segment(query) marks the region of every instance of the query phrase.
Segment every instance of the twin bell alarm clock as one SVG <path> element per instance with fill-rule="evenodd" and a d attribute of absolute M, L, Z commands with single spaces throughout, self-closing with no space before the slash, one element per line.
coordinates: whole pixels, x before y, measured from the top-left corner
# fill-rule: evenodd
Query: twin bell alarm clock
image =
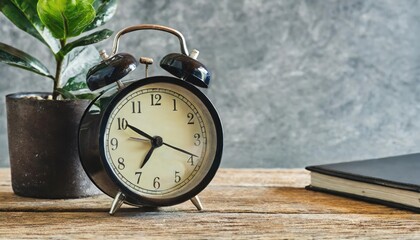
<path fill-rule="evenodd" d="M 87 77 L 87 84 L 90 89 L 102 93 L 88 107 L 82 118 L 79 131 L 79 151 L 82 164 L 87 174 L 96 186 L 113 199 L 109 214 L 114 214 L 124 203 L 135 206 L 150 206 L 155 207 L 173 205 L 189 200 L 201 211 L 202 205 L 197 195 L 210 183 L 220 164 L 223 145 L 223 134 L 221 121 L 215 108 L 210 101 L 198 88 L 208 88 L 211 75 L 207 68 L 197 60 L 198 50 L 189 53 L 183 36 L 179 31 L 165 26 L 144 24 L 128 27 L 117 33 L 115 37 L 111 57 L 102 51 L 103 62 L 89 70 Z M 153 59 L 144 57 L 137 58 L 127 53 L 118 53 L 119 40 L 124 34 L 141 30 L 152 30 L 163 31 L 176 36 L 180 43 L 180 53 L 170 53 L 160 61 L 160 66 L 173 76 L 147 76 L 148 66 L 153 63 Z M 145 64 L 146 78 L 131 81 L 120 80 L 134 70 L 140 63 Z"/>

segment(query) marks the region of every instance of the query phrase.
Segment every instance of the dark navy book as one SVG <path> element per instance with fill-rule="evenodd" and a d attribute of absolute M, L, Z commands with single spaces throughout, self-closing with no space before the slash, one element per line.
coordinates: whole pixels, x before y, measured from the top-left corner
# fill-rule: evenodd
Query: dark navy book
<path fill-rule="evenodd" d="M 417 212 L 420 212 L 420 153 L 407 155 L 397 156 L 382 158 L 348 162 L 311 166 L 305 168 L 311 172 L 311 184 L 305 188 L 311 190 L 320 191 L 366 201 L 409 210 Z"/>

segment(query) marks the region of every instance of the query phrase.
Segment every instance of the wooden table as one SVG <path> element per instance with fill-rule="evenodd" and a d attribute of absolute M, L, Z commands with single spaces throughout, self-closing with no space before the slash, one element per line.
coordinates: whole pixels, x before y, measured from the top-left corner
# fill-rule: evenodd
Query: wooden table
<path fill-rule="evenodd" d="M 325 238 L 337 239 L 348 238 L 407 238 L 411 239 L 420 238 L 420 214 L 395 209 L 306 190 L 302 188 L 309 183 L 309 173 L 301 169 L 221 169 L 209 187 L 200 194 L 205 210 L 201 212 L 196 211 L 194 206 L 188 202 L 175 206 L 156 209 L 136 208 L 126 206 L 112 217 L 107 214 L 112 199 L 104 195 L 81 199 L 65 200 L 48 200 L 25 198 L 14 195 L 11 190 L 9 169 L 0 169 L 0 238 L 9 239 L 20 238 L 89 239 L 115 238 L 126 239 L 154 238 L 173 239 L 201 239 L 232 238 L 249 239 L 262 238 L 285 239 L 296 238 L 300 239 Z"/>

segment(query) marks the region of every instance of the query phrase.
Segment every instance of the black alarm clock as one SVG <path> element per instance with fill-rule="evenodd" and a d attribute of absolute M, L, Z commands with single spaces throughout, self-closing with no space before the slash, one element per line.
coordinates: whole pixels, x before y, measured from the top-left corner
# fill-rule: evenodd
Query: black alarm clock
<path fill-rule="evenodd" d="M 88 87 L 92 90 L 102 90 L 101 95 L 94 100 L 87 109 L 82 118 L 79 131 L 79 151 L 82 164 L 87 174 L 96 186 L 106 194 L 114 199 L 109 212 L 112 216 L 123 203 L 137 206 L 168 206 L 191 200 L 199 211 L 203 208 L 197 195 L 210 183 L 220 165 L 223 146 L 223 136 L 222 125 L 218 114 L 212 103 L 197 87 L 207 88 L 210 81 L 210 73 L 204 65 L 197 61 L 198 51 L 194 49 L 190 55 L 183 35 L 176 30 L 165 26 L 144 24 L 126 28 L 117 33 L 113 43 L 112 55 L 108 57 L 104 52 L 100 53 L 105 60 L 88 71 L 87 78 Z M 140 61 L 128 53 L 117 53 L 120 37 L 126 33 L 140 30 L 156 30 L 171 33 L 179 38 L 182 53 L 172 53 L 161 59 L 160 66 L 174 76 L 147 76 L 147 67 L 154 61 L 149 58 L 140 58 Z M 137 67 L 140 63 L 146 64 L 146 77 L 133 81 L 122 81 L 121 79 Z"/>

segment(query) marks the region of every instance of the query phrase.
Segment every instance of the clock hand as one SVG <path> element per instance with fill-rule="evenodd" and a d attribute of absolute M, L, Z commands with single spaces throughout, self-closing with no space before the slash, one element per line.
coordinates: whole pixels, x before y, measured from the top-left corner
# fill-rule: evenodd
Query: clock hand
<path fill-rule="evenodd" d="M 159 136 L 154 136 L 156 137 L 152 137 L 151 141 L 150 141 L 152 146 L 146 155 L 144 160 L 140 167 L 141 168 L 145 165 L 150 158 L 152 154 L 155 149 L 161 147 L 163 143 L 163 139 Z"/>
<path fill-rule="evenodd" d="M 128 127 L 135 132 L 145 137 L 150 140 L 153 140 L 153 137 L 139 129 L 131 125 L 127 124 Z"/>
<path fill-rule="evenodd" d="M 190 155 L 197 157 L 199 156 L 196 155 L 191 153 L 177 147 L 171 145 L 164 142 L 162 144 L 174 149 L 184 153 Z"/>
<path fill-rule="evenodd" d="M 141 168 L 147 163 L 156 147 L 152 145 L 152 146 L 146 155 L 140 167 Z"/>
<path fill-rule="evenodd" d="M 130 137 L 127 139 L 131 140 L 145 142 L 150 142 L 150 140 L 139 138 L 134 137 Z"/>
<path fill-rule="evenodd" d="M 154 137 L 151 136 L 139 129 L 129 124 L 126 125 L 135 132 L 149 139 L 152 143 L 152 147 L 147 154 L 140 168 L 142 168 L 149 159 L 155 148 L 162 146 L 160 145 L 165 145 L 176 150 L 192 156 L 198 157 L 198 156 L 189 152 L 179 148 L 166 143 L 162 141 L 162 138 L 158 136 Z M 132 139 L 141 140 L 138 138 L 134 138 L 130 137 L 130 139 Z M 157 139 L 161 139 L 158 141 L 161 143 L 156 143 Z"/>

